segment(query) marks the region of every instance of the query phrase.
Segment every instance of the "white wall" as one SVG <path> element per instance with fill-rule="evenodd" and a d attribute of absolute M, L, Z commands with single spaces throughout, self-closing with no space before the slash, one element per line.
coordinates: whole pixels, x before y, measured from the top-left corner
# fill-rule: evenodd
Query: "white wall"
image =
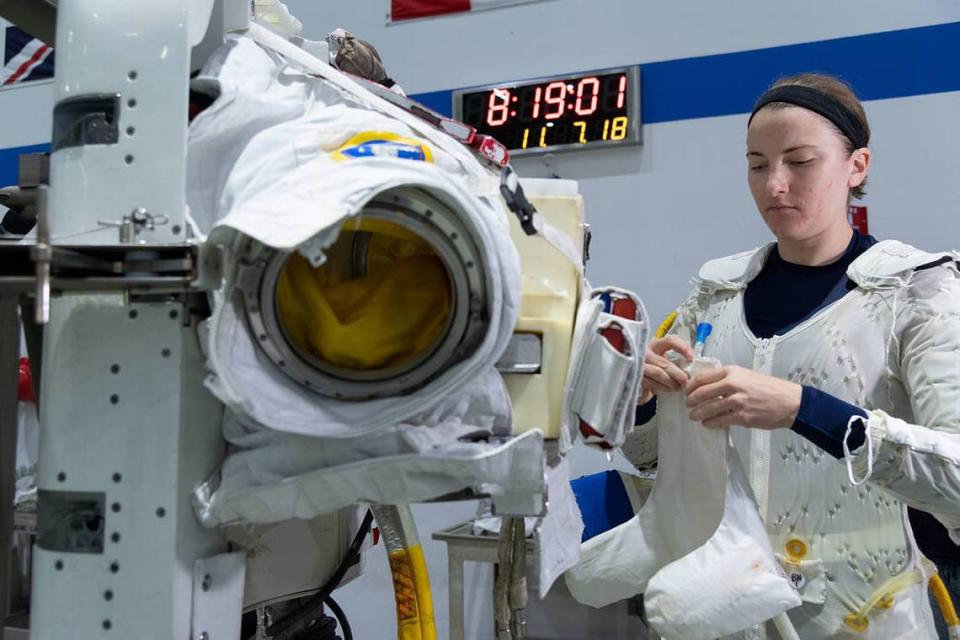
<path fill-rule="evenodd" d="M 633 0 L 556 0 L 387 25 L 388 0 L 362 0 L 342 3 L 289 0 L 287 4 L 304 23 L 304 36 L 318 39 L 334 27 L 343 27 L 376 44 L 391 75 L 411 94 L 584 70 L 762 48 L 950 22 L 960 20 L 960 4 L 934 0 L 915 1 L 907 12 L 902 3 L 865 0 L 774 3 L 763 0 L 646 3 Z M 641 292 L 652 315 L 663 316 L 683 294 L 688 280 L 702 260 L 763 243 L 767 238 L 745 186 L 744 135 L 745 115 L 645 125 L 643 147 L 515 159 L 514 165 L 523 176 L 577 178 L 587 203 L 587 217 L 595 232 L 589 275 L 595 283 L 618 281 Z M 942 228 L 919 224 L 920 218 L 900 219 L 892 212 L 907 209 L 927 216 L 957 202 L 957 192 L 916 194 L 917 179 L 948 186 L 958 153 L 949 142 L 959 128 L 950 115 L 958 96 L 953 94 L 868 102 L 876 164 L 867 201 L 875 234 L 926 244 L 943 238 Z M 939 162 L 917 162 L 919 155 Z"/>
<path fill-rule="evenodd" d="M 960 17 L 960 4 L 923 0 L 906 6 L 897 2 L 811 0 L 800 4 L 745 0 L 734 2 L 641 2 L 634 0 L 555 0 L 501 9 L 386 25 L 387 0 L 364 0 L 342 3 L 287 0 L 288 7 L 305 23 L 305 37 L 318 39 L 338 26 L 376 44 L 391 76 L 412 94 L 586 70 L 793 44 L 957 21 Z M 661 317 L 687 292 L 689 279 L 704 260 L 753 247 L 770 239 L 746 189 L 745 114 L 645 125 L 643 147 L 518 159 L 513 163 L 521 175 L 579 179 L 594 237 L 588 274 L 594 283 L 615 283 L 640 291 L 652 316 Z M 870 102 L 866 105 L 873 132 L 874 163 L 868 196 L 871 230 L 878 238 L 896 238 L 931 249 L 960 246 L 960 190 L 954 186 L 960 159 L 958 148 L 960 92 Z M 342 605 L 352 614 L 357 637 L 390 637 L 393 625 L 386 559 L 370 553 L 367 575 L 337 592 Z M 467 572 L 470 638 L 492 638 L 489 566 Z M 440 637 L 446 637 L 446 551 L 440 543 L 425 543 L 434 590 Z M 415 507 L 422 536 L 471 516 L 469 504 Z M 607 622 L 615 631 L 598 618 L 565 628 L 565 638 L 629 638 L 630 621 Z M 572 457 L 574 476 L 606 467 L 604 456 L 580 449 Z"/>
<path fill-rule="evenodd" d="M 304 37 L 319 39 L 334 27 L 343 27 L 376 45 L 392 74 L 408 92 L 415 93 L 614 66 L 760 48 L 955 21 L 960 18 L 960 4 L 943 0 L 916 0 L 908 5 L 891 0 L 808 0 L 804 2 L 771 2 L 767 0 L 739 0 L 732 2 L 697 0 L 654 2 L 635 0 L 553 0 L 493 10 L 385 25 L 390 0 L 286 0 L 287 6 L 304 22 Z"/>

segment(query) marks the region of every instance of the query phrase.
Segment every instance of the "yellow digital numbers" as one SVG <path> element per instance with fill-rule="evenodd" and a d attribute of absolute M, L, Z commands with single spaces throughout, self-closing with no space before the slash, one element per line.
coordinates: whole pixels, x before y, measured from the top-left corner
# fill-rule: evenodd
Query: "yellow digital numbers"
<path fill-rule="evenodd" d="M 613 119 L 610 136 L 612 140 L 621 140 L 625 138 L 627 134 L 627 130 L 628 118 L 624 116 L 620 116 Z"/>
<path fill-rule="evenodd" d="M 579 142 L 584 145 L 587 141 L 586 137 L 586 133 L 587 123 L 584 121 L 576 121 L 572 124 L 579 128 Z"/>
<path fill-rule="evenodd" d="M 559 144 L 586 144 L 599 141 L 617 141 L 626 139 L 629 132 L 629 118 L 625 116 L 620 116 L 610 119 L 603 119 L 602 129 L 598 132 L 599 121 L 590 122 L 585 120 L 572 121 L 573 128 L 569 130 L 560 132 L 561 139 L 548 143 L 547 139 L 548 127 L 542 125 L 539 129 L 539 135 L 535 138 L 535 142 L 531 140 L 531 127 L 524 128 L 520 145 L 520 149 L 529 149 L 532 145 L 543 148 Z M 593 137 L 599 133 L 599 140 Z"/>

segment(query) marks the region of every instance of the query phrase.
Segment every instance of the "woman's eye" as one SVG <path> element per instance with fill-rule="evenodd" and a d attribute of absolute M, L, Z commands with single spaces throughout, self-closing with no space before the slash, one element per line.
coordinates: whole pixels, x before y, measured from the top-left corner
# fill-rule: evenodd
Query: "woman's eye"
<path fill-rule="evenodd" d="M 810 164 L 813 160 L 811 157 L 810 159 L 800 160 L 796 160 L 789 162 L 794 166 L 804 166 Z"/>
<path fill-rule="evenodd" d="M 768 166 L 766 165 L 753 165 L 749 167 L 749 170 L 754 172 L 763 170 Z"/>

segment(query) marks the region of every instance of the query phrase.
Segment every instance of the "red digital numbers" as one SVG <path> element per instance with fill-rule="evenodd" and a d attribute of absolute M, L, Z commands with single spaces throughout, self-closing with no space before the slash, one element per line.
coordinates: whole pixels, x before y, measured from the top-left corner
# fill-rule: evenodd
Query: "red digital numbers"
<path fill-rule="evenodd" d="M 566 107 L 565 102 L 567 89 L 565 81 L 555 81 L 547 85 L 544 94 L 544 102 L 555 107 L 554 112 L 545 112 L 544 118 L 547 120 L 557 119 L 561 117 Z"/>
<path fill-rule="evenodd" d="M 478 96 L 469 105 L 477 120 L 485 113 L 484 121 L 487 127 L 499 129 L 505 135 L 512 135 L 513 128 L 530 126 L 534 123 L 547 121 L 546 127 L 560 127 L 550 135 L 572 136 L 581 143 L 586 143 L 589 137 L 586 127 L 603 118 L 603 134 L 596 134 L 602 139 L 622 139 L 626 134 L 626 116 L 620 116 L 626 106 L 629 78 L 627 74 L 619 73 L 552 81 L 548 83 L 495 88 L 484 94 L 471 94 Z M 571 123 L 566 120 L 577 120 Z"/>
<path fill-rule="evenodd" d="M 578 116 L 587 116 L 593 114 L 597 108 L 599 100 L 600 86 L 600 80 L 594 76 L 581 79 L 577 86 L 576 95 L 576 100 L 574 109 Z M 589 103 L 587 107 L 583 107 L 585 88 L 589 88 Z"/>
<path fill-rule="evenodd" d="M 505 123 L 510 117 L 510 109 L 511 95 L 509 89 L 494 89 L 490 94 L 488 101 L 488 105 L 486 121 L 489 126 L 499 126 Z"/>
<path fill-rule="evenodd" d="M 532 118 L 537 119 L 540 114 L 542 96 L 543 88 L 538 86 L 535 90 L 534 102 L 532 112 Z"/>

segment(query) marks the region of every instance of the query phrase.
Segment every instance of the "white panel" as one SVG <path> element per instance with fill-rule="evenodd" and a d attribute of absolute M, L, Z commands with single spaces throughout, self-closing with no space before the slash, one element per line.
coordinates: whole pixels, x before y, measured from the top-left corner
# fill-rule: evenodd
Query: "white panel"
<path fill-rule="evenodd" d="M 7 117 L 0 119 L 0 148 L 8 148 L 49 143 L 52 127 L 53 79 L 11 85 L 0 89 L 0 104 Z"/>
<path fill-rule="evenodd" d="M 141 235 L 140 240 L 175 241 L 184 238 L 185 166 L 189 61 L 187 0 L 157 0 L 118 4 L 112 0 L 87 0 L 59 4 L 55 78 L 55 102 L 91 95 L 117 96 L 119 100 L 119 140 L 114 144 L 94 144 L 57 149 L 51 154 L 51 235 L 65 242 L 118 242 L 118 229 L 99 225 L 99 220 L 119 221 L 138 207 L 155 216 L 166 216 L 169 222 Z"/>
<path fill-rule="evenodd" d="M 241 618 L 245 579 L 246 552 L 240 551 L 197 560 L 194 567 L 192 621 L 190 636 L 199 640 L 226 639 L 240 638 L 241 629 Z"/>
<path fill-rule="evenodd" d="M 93 553 L 54 551 L 36 546 L 33 567 L 32 637 L 38 640 L 63 640 L 120 637 L 163 640 L 189 637 L 193 567 L 194 559 L 211 555 L 224 547 L 219 532 L 201 529 L 191 509 L 190 489 L 214 470 L 224 454 L 220 430 L 220 407 L 202 387 L 203 367 L 193 329 L 183 328 L 181 310 L 176 305 L 123 305 L 120 295 L 54 299 L 51 305 L 51 321 L 45 333 L 38 488 L 43 491 L 104 493 L 103 550 Z"/>
<path fill-rule="evenodd" d="M 866 199 L 871 233 L 879 239 L 895 238 L 926 250 L 960 249 L 960 190 L 957 179 L 960 168 L 960 151 L 957 116 L 960 111 L 960 91 L 951 93 L 869 102 L 866 108 L 872 131 L 873 164 L 868 181 Z"/>

